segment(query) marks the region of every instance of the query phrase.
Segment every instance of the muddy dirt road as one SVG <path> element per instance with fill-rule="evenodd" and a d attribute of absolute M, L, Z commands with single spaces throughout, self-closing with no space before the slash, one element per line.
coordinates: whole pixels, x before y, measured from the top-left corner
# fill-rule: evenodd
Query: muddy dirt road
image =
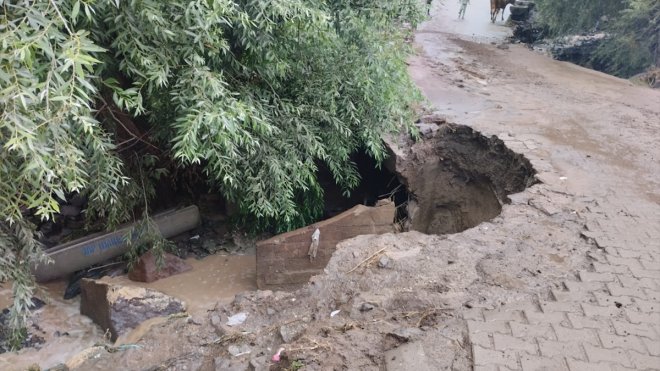
<path fill-rule="evenodd" d="M 281 368 L 372 370 L 521 370 L 660 369 L 660 146 L 660 92 L 634 86 L 626 81 L 550 59 L 518 45 L 499 45 L 507 31 L 500 23 L 489 24 L 487 0 L 472 0 L 464 21 L 455 21 L 458 9 L 456 4 L 434 5 L 433 19 L 419 28 L 416 39 L 417 55 L 410 60 L 410 72 L 438 115 L 502 140 L 506 146 L 530 160 L 539 182 L 520 193 L 510 195 L 499 216 L 460 233 L 440 236 L 413 232 L 358 237 L 341 243 L 322 275 L 313 277 L 309 284 L 296 292 L 245 292 L 230 305 L 209 308 L 207 314 L 168 320 L 152 327 L 133 348 L 112 353 L 101 347 L 92 348 L 69 362 L 70 367 L 82 370 L 127 369 L 173 369 L 234 370 Z M 401 140 L 400 155 L 418 167 L 428 154 L 439 155 L 427 142 L 410 145 Z M 225 326 L 229 315 L 245 311 L 248 320 L 238 327 Z M 436 120 L 428 135 L 453 129 Z M 279 364 L 269 360 L 280 347 L 284 348 Z"/>

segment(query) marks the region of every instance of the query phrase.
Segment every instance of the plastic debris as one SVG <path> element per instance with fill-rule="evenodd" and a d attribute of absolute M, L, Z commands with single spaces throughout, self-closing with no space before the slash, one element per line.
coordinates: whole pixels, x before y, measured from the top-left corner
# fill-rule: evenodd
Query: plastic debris
<path fill-rule="evenodd" d="M 319 243 L 320 239 L 320 231 L 317 227 L 313 233 L 311 237 L 311 243 L 309 248 L 308 255 L 310 259 L 310 261 L 313 261 L 316 257 Z"/>
<path fill-rule="evenodd" d="M 286 349 L 282 348 L 279 348 L 276 354 L 273 355 L 271 359 L 274 362 L 279 362 L 280 360 L 281 353 Z"/>
<path fill-rule="evenodd" d="M 247 314 L 244 312 L 240 312 L 228 318 L 227 325 L 228 326 L 236 326 L 240 325 L 245 322 L 247 318 Z"/>
<path fill-rule="evenodd" d="M 330 317 L 334 317 L 335 316 L 342 311 L 340 310 L 334 310 L 336 311 L 332 311 L 330 314 Z"/>
<path fill-rule="evenodd" d="M 200 238 L 200 235 L 197 235 L 190 237 L 190 240 L 196 240 Z"/>

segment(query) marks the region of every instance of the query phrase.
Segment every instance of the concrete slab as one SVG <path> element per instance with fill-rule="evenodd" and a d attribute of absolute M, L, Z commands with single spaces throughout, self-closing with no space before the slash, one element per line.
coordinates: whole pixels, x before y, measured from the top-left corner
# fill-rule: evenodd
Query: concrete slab
<path fill-rule="evenodd" d="M 335 249 L 338 242 L 360 235 L 392 232 L 395 212 L 395 203 L 388 200 L 381 200 L 373 207 L 358 205 L 332 218 L 296 230 L 281 234 L 257 244 L 257 286 L 261 289 L 274 289 L 291 288 L 304 283 L 312 276 L 321 272 L 325 267 Z M 316 255 L 312 260 L 308 254 L 313 235 L 317 228 L 320 233 Z"/>

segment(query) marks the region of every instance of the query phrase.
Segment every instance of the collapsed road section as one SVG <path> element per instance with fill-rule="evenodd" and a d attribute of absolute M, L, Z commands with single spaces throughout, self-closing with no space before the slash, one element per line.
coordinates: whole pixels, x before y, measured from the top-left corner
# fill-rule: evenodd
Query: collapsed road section
<path fill-rule="evenodd" d="M 535 182 L 535 172 L 528 160 L 507 148 L 502 141 L 495 137 L 488 138 L 466 126 L 448 123 L 439 117 L 427 116 L 417 124 L 425 140 L 414 142 L 403 136 L 399 142 L 389 141 L 390 158 L 385 165 L 388 170 L 397 176 L 407 198 L 394 201 L 381 200 L 373 207 L 359 205 L 334 217 L 312 225 L 279 235 L 257 244 L 257 284 L 260 289 L 291 289 L 307 282 L 310 277 L 322 271 L 340 241 L 360 235 L 392 232 L 396 230 L 395 224 L 403 225 L 403 230 L 414 230 L 430 234 L 443 234 L 460 232 L 493 218 L 500 213 L 503 204 L 509 202 L 507 195 L 521 191 Z M 362 183 L 372 184 L 366 180 Z"/>

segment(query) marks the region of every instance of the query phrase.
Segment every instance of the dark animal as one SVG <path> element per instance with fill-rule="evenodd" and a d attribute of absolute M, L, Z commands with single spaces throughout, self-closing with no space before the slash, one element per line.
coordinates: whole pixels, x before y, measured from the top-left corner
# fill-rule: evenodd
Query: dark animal
<path fill-rule="evenodd" d="M 494 23 L 496 19 L 499 12 L 502 11 L 502 20 L 504 20 L 504 10 L 508 4 L 514 4 L 516 0 L 490 0 L 490 4 L 491 12 L 490 10 L 491 18 L 491 22 Z"/>

